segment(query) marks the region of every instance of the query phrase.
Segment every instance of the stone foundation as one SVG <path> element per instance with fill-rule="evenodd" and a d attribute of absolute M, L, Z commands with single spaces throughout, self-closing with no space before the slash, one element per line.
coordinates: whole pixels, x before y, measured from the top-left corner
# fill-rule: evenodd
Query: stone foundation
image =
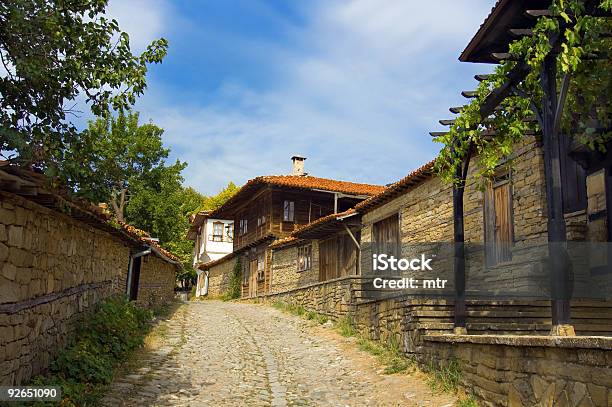
<path fill-rule="evenodd" d="M 507 336 L 487 335 L 480 336 L 456 335 L 432 336 L 428 335 L 423 338 L 425 343 L 418 359 L 423 365 L 446 366 L 453 360 L 457 362 L 461 371 L 460 385 L 465 391 L 474 396 L 481 406 L 502 407 L 539 406 L 585 406 L 606 407 L 612 405 L 612 338 L 594 337 Z"/>

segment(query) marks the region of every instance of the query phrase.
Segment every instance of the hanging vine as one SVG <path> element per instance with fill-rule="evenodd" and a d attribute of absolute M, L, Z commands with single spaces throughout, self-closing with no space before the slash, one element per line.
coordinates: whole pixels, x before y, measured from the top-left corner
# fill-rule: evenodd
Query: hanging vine
<path fill-rule="evenodd" d="M 563 131 L 574 136 L 578 141 L 592 149 L 603 149 L 606 142 L 612 138 L 610 108 L 612 88 L 611 62 L 610 58 L 612 22 L 608 17 L 595 17 L 586 13 L 583 2 L 579 0 L 555 0 L 550 8 L 551 16 L 540 16 L 533 29 L 533 34 L 511 42 L 509 52 L 512 57 L 495 67 L 495 71 L 479 84 L 475 98 L 461 110 L 448 132 L 433 139 L 444 145 L 436 162 L 436 168 L 444 181 L 454 183 L 462 182 L 456 175 L 470 151 L 477 156 L 475 177 L 483 179 L 491 177 L 500 163 L 511 154 L 515 144 L 520 141 L 529 130 L 539 130 L 539 124 L 533 122 L 541 109 L 542 90 L 540 84 L 542 62 L 550 52 L 558 52 L 557 75 L 559 82 L 568 74 L 569 85 L 562 122 Z M 529 72 L 524 80 L 516 86 L 512 94 L 504 99 L 495 111 L 485 118 L 481 117 L 481 107 L 491 92 L 504 84 L 508 79 L 508 75 L 517 65 L 523 63 L 529 64 Z M 598 6 L 600 11 L 609 13 L 612 9 L 612 0 L 601 0 Z"/>

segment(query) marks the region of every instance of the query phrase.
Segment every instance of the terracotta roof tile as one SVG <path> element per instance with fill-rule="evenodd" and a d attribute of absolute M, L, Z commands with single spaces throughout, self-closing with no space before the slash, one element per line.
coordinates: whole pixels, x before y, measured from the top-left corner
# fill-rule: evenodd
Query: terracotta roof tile
<path fill-rule="evenodd" d="M 400 193 L 418 184 L 434 175 L 434 171 L 435 159 L 413 171 L 405 177 L 391 185 L 389 187 L 379 194 L 369 198 L 357 204 L 354 208 L 359 212 L 366 212 L 371 209 L 375 208 L 396 197 Z"/>
<path fill-rule="evenodd" d="M 355 195 L 373 196 L 385 190 L 385 186 L 350 182 L 309 176 L 283 175 L 272 175 L 270 176 L 261 176 L 252 179 L 242 186 L 238 192 L 223 205 L 219 208 L 211 213 L 209 217 L 217 217 L 222 218 L 227 215 L 227 209 L 231 207 L 234 203 L 238 202 L 246 196 L 250 195 L 254 189 L 266 185 L 311 190 L 320 190 Z"/>
<path fill-rule="evenodd" d="M 344 181 L 308 176 L 281 175 L 275 176 L 262 176 L 249 181 L 247 184 L 253 182 L 260 182 L 272 185 L 311 189 L 317 189 L 348 194 L 361 195 L 374 195 L 382 192 L 385 188 L 384 186 Z"/>
<path fill-rule="evenodd" d="M 270 249 L 274 249 L 291 245 L 299 243 L 302 240 L 292 236 L 288 236 L 288 237 L 278 239 L 272 242 L 269 246 Z"/>
<path fill-rule="evenodd" d="M 331 214 L 320 218 L 305 225 L 301 227 L 295 231 L 290 235 L 294 236 L 298 236 L 302 232 L 314 229 L 318 227 L 337 220 L 338 219 L 345 217 L 349 215 L 356 214 L 357 212 L 353 207 L 343 212 Z"/>

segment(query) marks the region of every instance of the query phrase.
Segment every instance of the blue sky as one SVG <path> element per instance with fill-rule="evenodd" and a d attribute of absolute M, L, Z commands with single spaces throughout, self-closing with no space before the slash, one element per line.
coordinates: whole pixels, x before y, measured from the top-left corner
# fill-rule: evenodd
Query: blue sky
<path fill-rule="evenodd" d="M 258 175 L 283 174 L 290 172 L 290 157 L 295 154 L 307 156 L 306 169 L 311 175 L 361 182 L 384 184 L 395 181 L 434 157 L 440 146 L 431 142 L 428 132 L 441 129 L 437 119 L 452 117 L 447 108 L 465 103 L 459 92 L 475 87 L 474 74 L 488 72 L 490 67 L 457 62 L 458 56 L 490 10 L 495 0 L 433 0 L 426 2 L 403 0 L 293 0 L 210 0 L 204 1 L 110 0 L 109 12 L 130 35 L 134 49 L 139 52 L 151 40 L 163 36 L 169 40 L 169 53 L 163 64 L 151 67 L 148 77 L 149 89 L 136 105 L 143 121 L 151 121 L 165 129 L 164 141 L 172 150 L 172 156 L 190 163 L 184 173 L 185 183 L 206 194 L 215 193 L 230 181 L 241 184 Z"/>

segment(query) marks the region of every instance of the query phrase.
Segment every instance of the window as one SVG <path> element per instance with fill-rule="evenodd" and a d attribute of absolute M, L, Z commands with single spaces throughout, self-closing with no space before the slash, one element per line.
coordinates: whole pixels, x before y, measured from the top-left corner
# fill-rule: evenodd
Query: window
<path fill-rule="evenodd" d="M 294 201 L 289 201 L 285 200 L 284 203 L 284 210 L 283 221 L 290 222 L 294 222 L 295 216 L 294 212 L 295 208 Z"/>
<path fill-rule="evenodd" d="M 373 224 L 373 237 L 375 254 L 384 253 L 398 257 L 400 252 L 399 218 L 398 213 Z"/>
<path fill-rule="evenodd" d="M 304 246 L 298 247 L 297 271 L 305 271 L 311 269 L 312 259 L 312 245 L 309 244 Z"/>
<path fill-rule="evenodd" d="M 260 281 L 264 279 L 265 267 L 265 258 L 264 253 L 260 253 L 257 257 L 257 277 L 258 281 Z"/>
<path fill-rule="evenodd" d="M 505 174 L 491 182 L 486 189 L 484 207 L 485 244 L 486 262 L 487 266 L 491 266 L 511 260 L 511 249 L 513 242 L 512 211 L 512 201 L 511 186 L 509 174 Z"/>
<path fill-rule="evenodd" d="M 239 235 L 242 236 L 247 234 L 248 230 L 248 220 L 246 219 L 241 219 L 239 225 Z"/>
<path fill-rule="evenodd" d="M 225 225 L 226 231 L 226 235 L 228 243 L 229 242 L 233 242 L 234 228 L 233 222 L 232 224 Z"/>
<path fill-rule="evenodd" d="M 223 241 L 223 223 L 221 222 L 213 222 L 213 228 L 212 239 L 208 239 L 217 242 L 219 242 Z"/>

